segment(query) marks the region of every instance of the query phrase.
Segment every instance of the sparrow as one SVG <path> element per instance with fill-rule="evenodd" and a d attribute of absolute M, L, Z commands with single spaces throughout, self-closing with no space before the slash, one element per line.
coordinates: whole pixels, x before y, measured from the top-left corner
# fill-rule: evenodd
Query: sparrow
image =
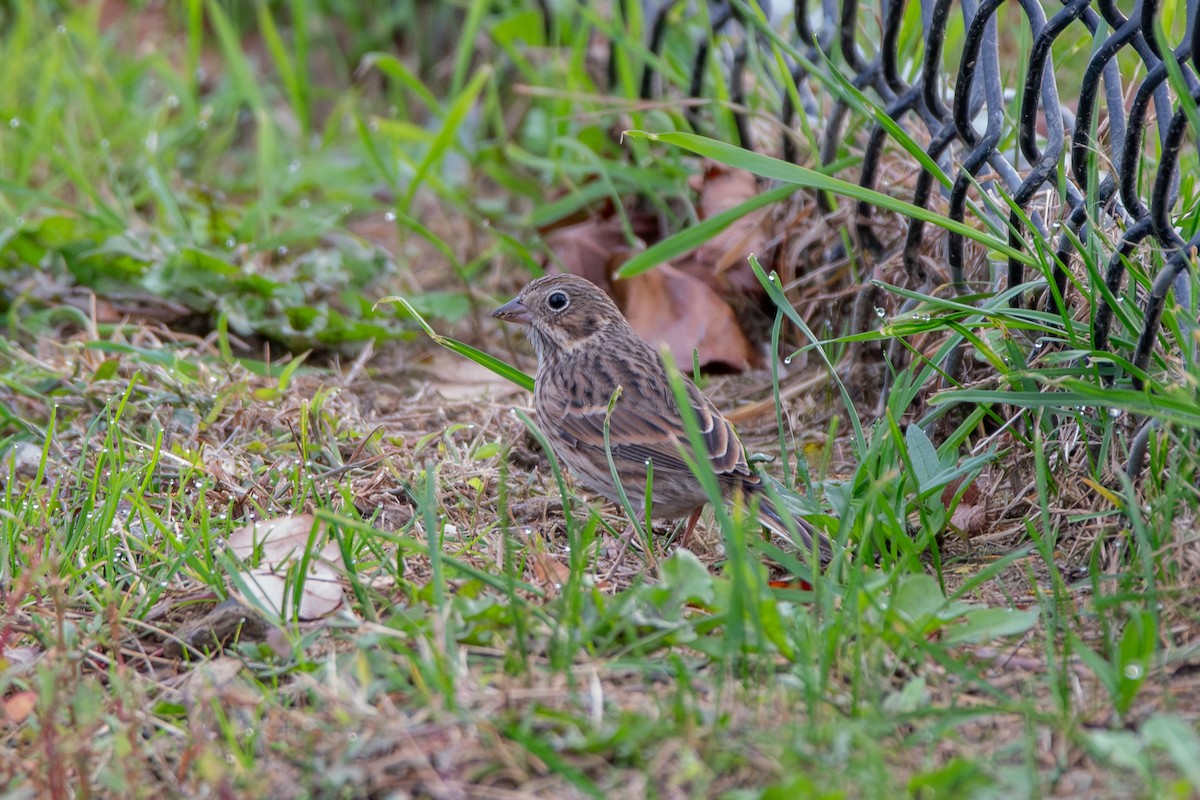
<path fill-rule="evenodd" d="M 650 517 L 675 519 L 690 516 L 688 534 L 709 498 L 680 451 L 692 452 L 680 408 L 669 382 L 662 354 L 640 338 L 605 291 L 584 278 L 568 274 L 553 274 L 531 281 L 514 299 L 492 312 L 494 318 L 525 325 L 537 357 L 534 398 L 537 419 L 556 456 L 588 488 L 618 505 L 621 500 L 609 466 L 604 433 L 605 418 L 609 417 L 609 445 L 623 491 L 634 509 L 645 509 L 648 471 L 652 470 Z M 727 499 L 738 493 L 758 499 L 759 522 L 791 542 L 793 536 L 767 495 L 762 478 L 749 467 L 744 447 L 730 422 L 692 381 L 683 376 L 688 400 L 704 440 L 708 460 Z M 822 564 L 831 560 L 833 549 L 828 539 L 802 519 L 795 519 L 800 546 L 816 550 Z M 610 400 L 620 392 L 609 416 Z"/>

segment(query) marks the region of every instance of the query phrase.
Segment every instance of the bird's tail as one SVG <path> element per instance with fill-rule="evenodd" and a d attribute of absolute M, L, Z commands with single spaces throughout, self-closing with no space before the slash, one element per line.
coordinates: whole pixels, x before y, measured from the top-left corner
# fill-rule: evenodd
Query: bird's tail
<path fill-rule="evenodd" d="M 764 491 L 758 492 L 760 521 L 775 534 L 790 542 L 799 549 L 805 549 L 816 552 L 822 565 L 828 564 L 833 558 L 833 544 L 825 535 L 800 516 L 792 516 L 793 525 L 789 527 Z"/>

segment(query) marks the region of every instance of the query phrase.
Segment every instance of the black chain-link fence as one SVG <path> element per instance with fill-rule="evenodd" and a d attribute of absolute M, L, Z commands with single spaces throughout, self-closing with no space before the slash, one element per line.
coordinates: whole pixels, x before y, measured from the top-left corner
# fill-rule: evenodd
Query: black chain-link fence
<path fill-rule="evenodd" d="M 1188 135 L 1195 142 L 1195 102 L 1200 100 L 1200 30 L 1195 23 L 1200 0 L 1178 7 L 1142 0 L 1126 15 L 1113 0 L 1071 0 L 1049 9 L 1037 0 L 1014 0 L 1024 31 L 1015 30 L 1004 0 L 918 0 L 924 58 L 902 70 L 899 40 L 908 5 L 902 0 L 879 0 L 878 6 L 864 7 L 854 0 L 822 0 L 819 9 L 797 0 L 792 17 L 794 39 L 807 61 L 793 66 L 794 93 L 784 87 L 780 113 L 786 126 L 794 125 L 794 96 L 811 98 L 824 88 L 812 79 L 810 68 L 835 69 L 909 131 L 919 125 L 928 155 L 954 182 L 947 195 L 947 217 L 963 222 L 972 190 L 985 192 L 999 183 L 1008 199 L 1009 245 L 1026 251 L 1027 223 L 1036 226 L 1039 240 L 1055 242 L 1052 286 L 1040 298 L 1046 309 L 1064 314 L 1072 262 L 1098 250 L 1108 259 L 1101 272 L 1107 288 L 1091 313 L 1092 342 L 1096 350 L 1108 350 L 1115 314 L 1109 298 L 1119 298 L 1129 259 L 1141 244 L 1158 247 L 1164 265 L 1140 300 L 1144 309 L 1128 380 L 1142 390 L 1170 288 L 1192 323 L 1196 317 L 1187 270 L 1194 265 L 1200 234 L 1187 228 L 1199 215 L 1179 204 L 1181 149 Z M 753 147 L 742 91 L 751 7 L 737 1 L 708 5 L 713 41 L 730 32 L 729 87 L 742 146 Z M 919 259 L 927 226 L 920 220 L 909 220 L 901 258 L 912 288 L 932 288 Z M 862 144 L 860 183 L 875 189 L 890 130 L 876 122 Z M 1073 74 L 1068 97 L 1061 90 L 1051 53 L 1064 43 L 1091 49 L 1082 77 Z M 850 106 L 840 98 L 823 117 L 821 157 L 827 164 L 838 155 Z M 951 285 L 966 292 L 964 235 L 948 230 L 943 251 Z M 1002 53 L 1011 54 L 1013 37 L 1028 37 L 1027 60 L 1020 86 L 1003 86 Z M 670 21 L 687 10 L 686 0 L 662 3 L 654 10 L 649 47 L 657 54 Z M 860 201 L 854 227 L 861 248 L 878 255 L 882 248 L 872 226 L 874 208 Z M 956 4 L 964 26 L 950 38 L 963 43 L 956 73 L 948 73 L 943 46 Z M 933 171 L 922 166 L 909 199 L 914 205 L 929 207 L 937 183 Z M 699 98 L 712 46 L 706 37 L 696 47 L 690 94 Z M 1164 19 L 1187 15 L 1182 42 L 1165 42 Z M 1010 257 L 1003 289 L 1026 281 L 1025 264 Z M 798 159 L 793 136 L 785 135 L 777 151 L 788 160 Z M 647 65 L 641 84 L 644 99 L 654 93 L 654 69 Z M 951 378 L 959 377 L 961 356 L 955 351 L 944 367 Z M 999 149 L 1002 142 L 1012 140 L 1015 126 L 1016 153 Z M 1150 134 L 1159 140 L 1149 157 L 1143 149 Z M 702 127 L 691 104 L 688 118 Z M 998 18 L 1006 13 L 1003 38 Z M 1148 163 L 1155 174 L 1140 174 Z M 1014 292 L 1013 305 L 1025 300 Z"/>

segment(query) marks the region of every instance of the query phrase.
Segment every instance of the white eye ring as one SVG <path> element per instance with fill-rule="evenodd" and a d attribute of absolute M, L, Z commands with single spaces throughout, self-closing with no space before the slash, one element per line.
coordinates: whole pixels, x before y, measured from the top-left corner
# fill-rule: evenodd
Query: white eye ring
<path fill-rule="evenodd" d="M 568 307 L 570 303 L 570 299 L 566 292 L 556 290 L 548 295 L 546 301 L 547 306 L 553 311 L 560 312 Z"/>

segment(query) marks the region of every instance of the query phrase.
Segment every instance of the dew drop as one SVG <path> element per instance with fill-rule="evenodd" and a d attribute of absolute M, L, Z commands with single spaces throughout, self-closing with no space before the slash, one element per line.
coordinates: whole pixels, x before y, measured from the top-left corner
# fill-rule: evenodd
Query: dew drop
<path fill-rule="evenodd" d="M 886 311 L 881 307 L 875 307 L 874 310 L 877 317 L 882 318 L 886 315 Z"/>
<path fill-rule="evenodd" d="M 286 256 L 289 252 L 288 247 L 284 245 L 280 245 L 276 251 L 278 255 L 282 256 Z"/>
<path fill-rule="evenodd" d="M 385 212 L 385 220 L 391 222 L 396 221 L 397 217 L 396 213 L 392 211 Z"/>
<path fill-rule="evenodd" d="M 788 356 L 783 359 L 783 363 L 786 365 L 790 365 L 792 362 L 792 356 Z"/>
<path fill-rule="evenodd" d="M 21 122 L 19 118 L 14 117 L 10 119 L 9 124 L 11 128 L 16 129 L 21 126 Z"/>
<path fill-rule="evenodd" d="M 1127 664 L 1123 670 L 1123 675 L 1130 680 L 1139 680 L 1143 675 L 1143 670 L 1140 664 Z"/>
<path fill-rule="evenodd" d="M 166 104 L 168 107 L 173 109 L 178 107 L 180 105 L 180 101 L 178 97 L 174 95 L 169 95 L 166 99 Z"/>
<path fill-rule="evenodd" d="M 228 237 L 225 241 L 225 246 L 229 249 L 233 249 L 237 244 L 236 239 L 232 237 Z"/>
<path fill-rule="evenodd" d="M 300 208 L 304 209 L 308 209 L 312 203 L 307 199 L 302 199 L 299 203 Z"/>
<path fill-rule="evenodd" d="M 1111 419 L 1118 419 L 1123 413 L 1121 409 L 1117 408 L 1110 408 L 1107 413 Z"/>
<path fill-rule="evenodd" d="M 56 31 L 59 35 L 64 35 L 67 33 L 67 29 L 65 25 L 61 24 L 57 26 Z"/>

